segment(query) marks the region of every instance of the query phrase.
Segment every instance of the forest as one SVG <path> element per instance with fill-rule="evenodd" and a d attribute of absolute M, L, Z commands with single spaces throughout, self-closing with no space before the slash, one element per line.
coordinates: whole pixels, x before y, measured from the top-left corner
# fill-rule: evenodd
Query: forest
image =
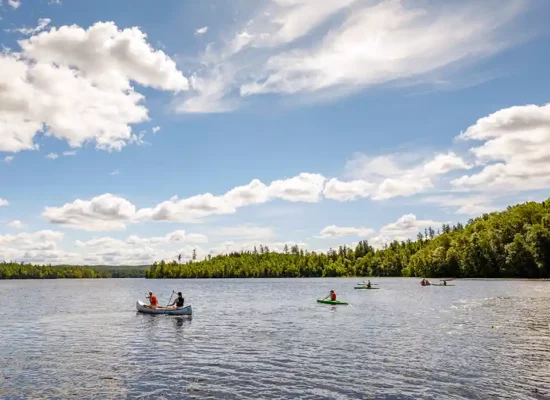
<path fill-rule="evenodd" d="M 305 251 L 297 247 L 285 248 L 282 253 L 271 252 L 266 245 L 252 250 L 209 257 L 202 261 L 191 261 L 184 264 L 160 262 L 153 265 L 146 273 L 146 278 L 240 278 L 263 277 L 322 277 L 377 276 L 480 278 L 550 278 L 550 199 L 541 203 L 531 202 L 509 207 L 501 212 L 488 213 L 470 221 L 466 224 L 444 225 L 436 230 L 429 228 L 418 234 L 416 240 L 395 241 L 381 249 L 374 249 L 366 240 L 360 241 L 354 249 L 346 246 L 329 250 L 326 254 Z"/>
<path fill-rule="evenodd" d="M 148 267 L 128 266 L 95 266 L 91 267 L 87 266 L 60 266 L 44 265 L 44 266 L 10 262 L 2 262 L 0 265 L 0 280 L 4 279 L 68 279 L 91 278 L 118 278 L 145 277 L 145 271 Z"/>

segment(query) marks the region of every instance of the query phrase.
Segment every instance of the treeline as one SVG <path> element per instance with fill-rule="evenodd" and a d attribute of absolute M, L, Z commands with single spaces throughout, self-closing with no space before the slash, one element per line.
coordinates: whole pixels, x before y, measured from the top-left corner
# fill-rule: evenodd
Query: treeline
<path fill-rule="evenodd" d="M 80 266 L 58 266 L 44 265 L 44 266 L 19 263 L 4 262 L 0 264 L 0 280 L 4 279 L 70 279 L 93 278 L 120 278 L 141 277 L 145 277 L 145 268 L 133 267 L 116 267 L 100 266 L 96 267 Z"/>
<path fill-rule="evenodd" d="M 395 241 L 379 250 L 374 249 L 367 241 L 362 241 L 353 249 L 344 245 L 337 250 L 330 250 L 325 254 L 305 251 L 295 246 L 286 249 L 281 253 L 271 252 L 267 246 L 260 246 L 252 251 L 235 252 L 208 258 L 203 261 L 181 264 L 174 262 L 166 263 L 162 261 L 153 265 L 146 273 L 146 278 L 235 278 L 258 277 L 329 277 L 352 276 L 404 276 L 421 277 L 550 278 L 550 199 L 541 203 L 532 202 L 510 207 L 505 211 L 489 213 L 468 222 L 465 226 L 461 224 L 441 226 L 437 231 L 431 227 L 418 234 L 416 241 Z"/>

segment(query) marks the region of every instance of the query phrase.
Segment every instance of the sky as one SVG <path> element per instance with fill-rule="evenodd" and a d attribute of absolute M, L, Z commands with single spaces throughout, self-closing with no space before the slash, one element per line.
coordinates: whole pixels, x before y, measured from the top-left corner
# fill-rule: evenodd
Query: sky
<path fill-rule="evenodd" d="M 321 251 L 366 240 L 379 249 L 393 240 L 413 239 L 427 228 L 460 222 L 525 201 L 542 201 L 550 196 L 550 25 L 550 2 L 537 0 L 253 0 L 218 1 L 148 0 L 0 0 L 0 260 L 48 264 L 146 264 L 161 260 L 190 259 L 194 249 L 198 257 L 253 248 L 262 244 L 279 251 L 295 244 L 308 251 Z"/>

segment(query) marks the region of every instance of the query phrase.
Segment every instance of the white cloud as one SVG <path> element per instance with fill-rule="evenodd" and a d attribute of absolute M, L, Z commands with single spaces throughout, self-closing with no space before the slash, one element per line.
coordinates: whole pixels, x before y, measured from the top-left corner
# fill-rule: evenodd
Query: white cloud
<path fill-rule="evenodd" d="M 137 28 L 119 30 L 113 23 L 98 22 L 86 30 L 75 25 L 51 29 L 19 42 L 22 51 L 18 53 L 7 51 L 0 54 L 0 85 L 3 89 L 0 93 L 0 131 L 5 132 L 0 139 L 0 151 L 14 152 L 37 149 L 33 139 L 37 133 L 42 132 L 68 142 L 71 147 L 80 147 L 89 142 L 104 150 L 121 150 L 129 141 L 139 139 L 139 135 L 133 137 L 131 125 L 148 121 L 148 111 L 141 103 L 144 97 L 135 91 L 131 82 L 161 90 L 179 91 L 188 89 L 188 81 L 176 67 L 175 63 L 162 51 L 153 49 L 146 41 L 147 36 Z"/>
<path fill-rule="evenodd" d="M 467 196 L 447 195 L 441 196 L 432 196 L 422 199 L 422 202 L 438 205 L 445 208 L 452 207 L 456 208 L 454 213 L 471 216 L 477 216 L 489 212 L 495 211 L 499 208 L 493 204 L 494 199 L 485 195 L 471 195 Z"/>
<path fill-rule="evenodd" d="M 63 156 L 75 156 L 77 152 L 75 151 L 65 151 L 61 154 L 63 154 Z"/>
<path fill-rule="evenodd" d="M 61 207 L 46 207 L 41 215 L 50 223 L 63 225 L 68 227 L 90 231 L 104 231 L 123 230 L 126 228 L 126 224 L 134 218 L 136 214 L 136 207 L 128 201 L 118 196 L 107 193 L 87 201 L 78 199 L 71 203 L 67 203 Z"/>
<path fill-rule="evenodd" d="M 6 199 L 0 198 L 0 208 L 1 206 L 5 206 L 9 205 L 9 203 Z"/>
<path fill-rule="evenodd" d="M 205 26 L 201 28 L 200 28 L 195 31 L 195 36 L 201 36 L 205 34 L 208 30 L 208 28 L 209 27 Z"/>
<path fill-rule="evenodd" d="M 160 126 L 156 126 L 152 128 L 152 132 L 155 134 L 159 132 L 161 129 L 161 127 Z"/>
<path fill-rule="evenodd" d="M 290 179 L 278 180 L 271 183 L 269 190 L 271 196 L 292 202 L 316 202 L 320 201 L 326 179 L 325 177 L 319 174 L 303 173 Z"/>
<path fill-rule="evenodd" d="M 58 158 L 59 157 L 58 154 L 54 153 L 50 153 L 45 156 L 46 158 L 54 160 Z"/>
<path fill-rule="evenodd" d="M 374 184 L 363 180 L 341 181 L 335 178 L 332 178 L 326 182 L 323 194 L 324 194 L 325 198 L 341 201 L 346 201 L 369 197 L 373 193 Z"/>
<path fill-rule="evenodd" d="M 55 4 L 59 5 L 63 3 L 62 2 L 61 0 L 48 0 L 48 4 Z"/>
<path fill-rule="evenodd" d="M 38 33 L 42 31 L 51 23 L 51 19 L 47 18 L 40 18 L 38 21 L 37 26 L 33 28 L 20 28 L 12 30 L 21 33 L 25 35 L 33 35 Z"/>
<path fill-rule="evenodd" d="M 256 240 L 261 239 L 272 239 L 275 235 L 273 228 L 269 227 L 256 226 L 248 224 L 236 226 L 217 228 L 213 234 L 226 237 L 236 237 L 243 240 L 248 239 Z"/>
<path fill-rule="evenodd" d="M 141 31 L 137 27 L 119 30 L 113 22 L 97 22 L 86 30 L 76 25 L 54 28 L 48 32 L 20 42 L 23 51 L 30 58 L 44 62 L 53 62 L 77 68 L 81 71 L 93 82 L 101 86 L 111 85 L 115 88 L 129 89 L 128 81 L 132 80 L 142 85 L 162 90 L 179 91 L 188 89 L 188 81 L 177 68 L 175 63 L 162 50 L 153 50 L 146 40 L 148 36 Z"/>
<path fill-rule="evenodd" d="M 115 176 L 120 174 L 120 173 L 119 169 L 117 169 L 112 171 L 108 174 L 111 176 Z"/>
<path fill-rule="evenodd" d="M 14 157 L 12 156 L 7 156 L 4 158 L 4 162 L 8 164 L 11 163 L 14 159 Z"/>
<path fill-rule="evenodd" d="M 8 0 L 8 4 L 14 9 L 20 8 L 21 2 L 20 0 Z"/>
<path fill-rule="evenodd" d="M 411 237 L 411 235 L 414 235 L 419 232 L 421 228 L 431 227 L 435 229 L 443 224 L 437 221 L 429 220 L 418 220 L 414 214 L 406 214 L 399 218 L 396 222 L 388 224 L 381 228 L 379 232 L 381 236 L 398 237 Z"/>
<path fill-rule="evenodd" d="M 238 107 L 243 97 L 264 93 L 305 94 L 331 89 L 332 99 L 335 91 L 347 93 L 367 87 L 391 83 L 440 82 L 446 71 L 456 72 L 457 68 L 492 55 L 517 43 L 520 39 L 511 28 L 515 19 L 527 6 L 527 1 L 467 1 L 437 5 L 399 1 L 380 1 L 375 5 L 371 2 L 350 0 L 330 1 L 297 0 L 272 0 L 236 30 L 223 36 L 231 39 L 209 44 L 198 62 L 200 66 L 194 76 L 206 90 L 197 90 L 182 99 L 176 109 L 180 112 L 228 112 Z"/>
<path fill-rule="evenodd" d="M 363 227 L 342 227 L 334 225 L 330 225 L 322 229 L 320 233 L 319 238 L 329 238 L 349 236 L 354 236 L 365 237 L 369 236 L 374 233 L 374 230 L 369 228 Z"/>
<path fill-rule="evenodd" d="M 109 237 L 103 237 L 86 241 L 85 242 L 78 240 L 75 243 L 77 247 L 85 248 L 104 248 L 113 249 L 131 247 L 151 247 L 176 243 L 207 243 L 208 239 L 204 234 L 188 233 L 183 230 L 178 230 L 159 237 L 141 237 L 134 235 L 129 236 L 126 240 L 121 240 Z"/>
<path fill-rule="evenodd" d="M 469 150 L 475 157 L 478 165 L 482 166 L 482 170 L 471 175 L 465 175 L 450 182 L 457 188 L 469 190 L 473 189 L 484 191 L 518 191 L 538 189 L 546 189 L 550 187 L 550 154 L 548 150 L 550 146 L 550 103 L 542 106 L 533 105 L 519 106 L 503 109 L 479 120 L 458 137 L 459 140 L 472 141 L 483 141 L 483 144 Z"/>
<path fill-rule="evenodd" d="M 63 233 L 49 230 L 44 230 L 31 233 L 21 233 L 13 235 L 9 234 L 0 235 L 0 247 L 10 245 L 18 249 L 31 250 L 56 250 L 59 242 L 63 239 Z"/>
<path fill-rule="evenodd" d="M 24 225 L 21 221 L 17 220 L 15 220 L 7 224 L 9 227 L 17 229 L 21 229 L 25 226 Z"/>
<path fill-rule="evenodd" d="M 445 174 L 451 171 L 459 169 L 471 169 L 472 165 L 467 164 L 463 159 L 452 152 L 445 154 L 440 154 L 436 155 L 434 159 L 424 165 L 424 171 L 426 174 L 431 176 L 436 175 Z"/>
<path fill-rule="evenodd" d="M 431 158 L 420 157 L 416 154 L 402 153 L 371 157 L 361 154 L 356 154 L 346 165 L 347 175 L 355 179 L 355 187 L 360 182 L 364 182 L 365 192 L 372 193 L 373 200 L 379 201 L 401 196 L 406 197 L 422 193 L 434 188 L 434 179 L 457 169 L 468 169 L 472 167 L 453 152 L 436 154 Z"/>

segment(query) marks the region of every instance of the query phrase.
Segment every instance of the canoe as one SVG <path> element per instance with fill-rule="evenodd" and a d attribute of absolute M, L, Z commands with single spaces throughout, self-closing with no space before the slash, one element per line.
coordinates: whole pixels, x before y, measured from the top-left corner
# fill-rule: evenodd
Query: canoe
<path fill-rule="evenodd" d="M 371 287 L 370 288 L 366 286 L 357 286 L 353 288 L 356 289 L 365 289 L 374 290 L 379 289 L 381 288 L 377 288 Z"/>
<path fill-rule="evenodd" d="M 318 304 L 319 303 L 335 305 L 348 305 L 348 303 L 347 302 L 343 302 L 336 300 L 336 301 L 320 299 L 317 299 Z"/>
<path fill-rule="evenodd" d="M 443 284 L 432 284 L 432 286 L 443 286 L 441 287 L 446 286 L 454 286 L 456 285 L 450 284 L 445 285 Z"/>
<path fill-rule="evenodd" d="M 136 304 L 137 311 L 144 313 L 151 314 L 177 315 L 192 315 L 192 306 L 190 305 L 181 308 L 168 310 L 164 308 L 153 309 L 146 307 L 146 304 L 138 300 Z"/>

